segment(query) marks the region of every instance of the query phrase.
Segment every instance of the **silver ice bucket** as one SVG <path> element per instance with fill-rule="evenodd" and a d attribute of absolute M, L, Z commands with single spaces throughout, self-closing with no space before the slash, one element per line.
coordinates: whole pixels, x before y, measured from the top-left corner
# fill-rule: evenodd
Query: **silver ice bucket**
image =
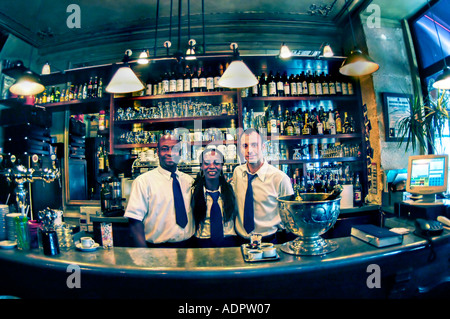
<path fill-rule="evenodd" d="M 287 230 L 298 236 L 295 240 L 286 243 L 281 246 L 281 250 L 286 253 L 296 255 L 321 255 L 332 252 L 338 248 L 338 244 L 335 241 L 323 239 L 321 235 L 328 231 L 335 223 L 340 212 L 340 204 L 341 196 L 335 199 L 329 200 L 324 199 L 328 194 L 315 193 L 307 194 L 301 194 L 302 200 L 297 202 L 294 195 L 278 197 L 278 205 L 281 218 Z"/>

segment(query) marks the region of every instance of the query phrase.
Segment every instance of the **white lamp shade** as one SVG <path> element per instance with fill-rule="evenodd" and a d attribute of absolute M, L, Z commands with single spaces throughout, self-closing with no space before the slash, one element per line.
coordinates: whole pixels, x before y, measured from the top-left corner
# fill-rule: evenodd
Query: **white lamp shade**
<path fill-rule="evenodd" d="M 439 89 L 446 90 L 446 89 L 450 90 L 450 69 L 449 67 L 445 67 L 443 73 L 437 77 L 435 82 L 433 83 L 433 87 L 437 89 Z"/>
<path fill-rule="evenodd" d="M 290 50 L 287 45 L 283 44 L 280 49 L 280 53 L 279 54 L 280 58 L 287 59 L 285 58 L 289 58 L 293 55 L 292 54 Z"/>
<path fill-rule="evenodd" d="M 221 87 L 230 88 L 244 88 L 251 87 L 258 84 L 258 80 L 242 60 L 234 60 L 228 67 L 224 73 L 221 77 L 218 82 Z"/>
<path fill-rule="evenodd" d="M 144 89 L 145 87 L 130 67 L 124 66 L 117 70 L 110 82 L 106 88 L 105 91 L 109 93 L 129 93 L 139 91 Z"/>
<path fill-rule="evenodd" d="M 323 51 L 323 56 L 327 57 L 331 57 L 335 55 L 334 54 L 332 50 L 330 45 L 325 45 Z"/>
<path fill-rule="evenodd" d="M 379 65 L 373 61 L 370 57 L 364 54 L 359 50 L 353 50 L 350 55 L 344 62 L 339 70 L 341 74 L 349 76 L 361 76 L 371 74 L 379 69 Z"/>
<path fill-rule="evenodd" d="M 23 75 L 9 88 L 10 92 L 18 96 L 29 96 L 36 95 L 44 91 L 45 87 L 41 84 L 39 78 L 34 75 L 31 71 L 25 71 Z"/>

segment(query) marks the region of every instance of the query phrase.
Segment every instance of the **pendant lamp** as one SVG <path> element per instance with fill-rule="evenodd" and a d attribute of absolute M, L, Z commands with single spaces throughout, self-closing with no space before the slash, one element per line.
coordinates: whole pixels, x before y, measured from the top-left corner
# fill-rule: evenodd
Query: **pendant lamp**
<path fill-rule="evenodd" d="M 236 43 L 231 43 L 230 47 L 233 51 L 233 60 L 219 80 L 218 83 L 221 87 L 230 88 L 244 88 L 251 87 L 258 84 L 258 80 L 244 62 L 240 59 L 239 54 Z"/>
<path fill-rule="evenodd" d="M 292 54 L 288 46 L 284 43 L 283 43 L 280 49 L 279 57 L 283 59 L 291 58 Z"/>
<path fill-rule="evenodd" d="M 428 6 L 431 17 L 431 19 L 433 22 L 441 51 L 441 53 L 444 65 L 443 72 L 438 76 L 433 84 L 433 87 L 437 89 L 441 89 L 443 90 L 450 89 L 450 69 L 447 65 L 446 63 L 446 59 L 444 54 L 442 45 L 436 22 L 432 11 L 431 6 L 429 1 L 427 1 Z"/>
<path fill-rule="evenodd" d="M 348 76 L 360 76 L 367 75 L 373 73 L 379 69 L 379 65 L 367 55 L 360 50 L 356 48 L 356 41 L 352 24 L 350 13 L 347 6 L 347 13 L 349 18 L 350 28 L 352 33 L 353 43 L 355 48 L 343 63 L 339 71 L 342 74 Z"/>
<path fill-rule="evenodd" d="M 45 86 L 41 82 L 39 76 L 30 70 L 23 67 L 23 64 L 20 60 L 16 66 L 16 67 L 23 70 L 19 76 L 14 84 L 9 88 L 10 92 L 16 95 L 21 96 L 30 96 L 39 94 L 45 90 Z"/>
<path fill-rule="evenodd" d="M 145 88 L 143 84 L 133 71 L 129 65 L 128 62 L 132 52 L 131 50 L 127 50 L 123 59 L 124 65 L 118 69 L 109 83 L 105 90 L 106 92 L 111 93 L 129 93 L 139 91 Z"/>
<path fill-rule="evenodd" d="M 188 48 L 186 52 L 185 59 L 188 60 L 196 60 L 195 49 L 196 41 L 194 39 L 190 39 L 188 43 Z"/>

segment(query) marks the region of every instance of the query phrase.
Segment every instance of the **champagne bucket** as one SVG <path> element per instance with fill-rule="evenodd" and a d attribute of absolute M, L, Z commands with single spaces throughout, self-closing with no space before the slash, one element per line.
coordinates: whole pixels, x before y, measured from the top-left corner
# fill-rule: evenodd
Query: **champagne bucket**
<path fill-rule="evenodd" d="M 280 247 L 283 252 L 295 255 L 304 255 L 308 256 L 321 255 L 332 252 L 338 248 L 338 244 L 335 241 L 322 239 L 321 235 L 328 231 L 335 223 L 340 212 L 340 203 L 341 197 L 330 200 L 324 200 L 326 194 L 300 194 L 303 200 L 299 201 L 295 201 L 295 195 L 284 196 L 278 198 L 278 205 L 281 218 L 287 230 L 298 236 L 295 240 L 285 243 Z"/>

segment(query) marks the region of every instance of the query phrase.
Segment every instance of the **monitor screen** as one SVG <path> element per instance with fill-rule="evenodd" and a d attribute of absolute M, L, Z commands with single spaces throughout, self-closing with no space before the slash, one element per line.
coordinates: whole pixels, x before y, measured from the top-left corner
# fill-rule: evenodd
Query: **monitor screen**
<path fill-rule="evenodd" d="M 421 156 L 410 156 L 409 158 L 407 182 L 407 191 L 413 194 L 425 195 L 435 194 L 447 191 L 448 165 L 448 155 L 423 155 Z"/>

